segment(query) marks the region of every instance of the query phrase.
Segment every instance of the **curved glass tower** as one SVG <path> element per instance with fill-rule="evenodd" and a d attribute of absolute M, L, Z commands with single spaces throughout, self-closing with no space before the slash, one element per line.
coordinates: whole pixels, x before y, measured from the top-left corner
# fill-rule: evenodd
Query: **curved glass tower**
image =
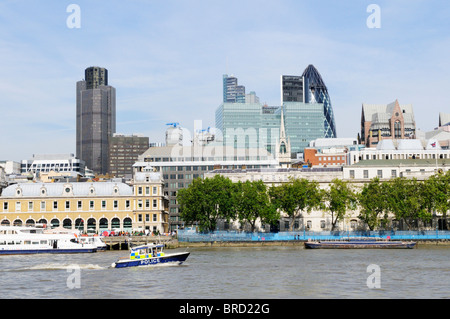
<path fill-rule="evenodd" d="M 309 65 L 305 70 L 302 76 L 304 80 L 304 87 L 305 103 L 324 103 L 324 114 L 325 118 L 324 123 L 325 138 L 337 138 L 335 121 L 332 107 L 330 98 L 328 93 L 327 88 L 319 72 L 313 65 Z"/>

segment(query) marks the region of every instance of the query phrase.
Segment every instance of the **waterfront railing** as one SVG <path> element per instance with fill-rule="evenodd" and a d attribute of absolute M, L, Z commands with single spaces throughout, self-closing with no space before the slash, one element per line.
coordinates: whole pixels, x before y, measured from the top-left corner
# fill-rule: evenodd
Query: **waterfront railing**
<path fill-rule="evenodd" d="M 178 240 L 182 242 L 246 242 L 269 241 L 293 241 L 297 240 L 301 241 L 312 240 L 340 240 L 352 237 L 366 237 L 389 238 L 392 240 L 450 240 L 450 231 L 436 230 L 414 231 L 324 231 L 320 232 L 310 231 L 294 231 L 270 233 L 258 232 L 253 233 L 236 231 L 218 231 L 206 233 L 201 233 L 191 230 L 178 230 Z"/>

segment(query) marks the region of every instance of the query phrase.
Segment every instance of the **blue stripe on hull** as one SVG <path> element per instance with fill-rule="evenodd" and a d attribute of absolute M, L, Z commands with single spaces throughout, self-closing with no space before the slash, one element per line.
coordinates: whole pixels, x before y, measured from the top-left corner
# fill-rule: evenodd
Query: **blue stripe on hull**
<path fill-rule="evenodd" d="M 151 258 L 139 260 L 133 260 L 122 262 L 116 262 L 114 267 L 117 268 L 135 267 L 140 266 L 148 266 L 167 263 L 180 263 L 180 264 L 186 260 L 190 253 L 183 253 L 185 254 L 181 254 L 174 256 L 167 256 L 163 257 Z"/>
<path fill-rule="evenodd" d="M 78 253 L 92 253 L 97 251 L 97 249 L 44 249 L 40 250 L 0 250 L 0 255 L 13 255 L 34 254 L 56 254 L 61 253 L 59 254 Z"/>

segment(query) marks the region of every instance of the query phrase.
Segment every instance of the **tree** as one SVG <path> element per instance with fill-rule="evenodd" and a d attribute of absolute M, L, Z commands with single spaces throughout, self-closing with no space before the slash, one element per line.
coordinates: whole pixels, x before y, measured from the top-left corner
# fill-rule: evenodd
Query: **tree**
<path fill-rule="evenodd" d="M 267 188 L 263 181 L 259 180 L 257 181 L 253 181 L 239 182 L 235 184 L 234 193 L 234 199 L 236 214 L 241 223 L 250 223 L 252 233 L 255 229 L 258 218 L 263 223 L 272 224 L 279 219 L 279 214 L 274 205 L 272 205 L 269 199 Z"/>
<path fill-rule="evenodd" d="M 396 219 L 401 220 L 406 224 L 409 230 L 411 230 L 415 222 L 421 219 L 422 220 L 427 221 L 431 220 L 432 216 L 428 209 L 428 205 L 423 195 L 425 191 L 425 183 L 419 182 L 415 179 L 408 179 L 400 177 L 390 180 L 389 187 L 388 206 L 390 211 L 393 213 Z"/>
<path fill-rule="evenodd" d="M 178 190 L 177 199 L 180 206 L 180 216 L 187 224 L 191 224 L 197 222 L 201 231 L 215 231 L 218 219 L 223 219 L 229 221 L 235 218 L 233 196 L 233 184 L 231 180 L 220 175 L 216 175 L 212 178 L 207 178 L 203 179 L 199 178 L 195 179 L 187 188 Z"/>
<path fill-rule="evenodd" d="M 364 185 L 361 191 L 357 196 L 358 201 L 360 208 L 360 213 L 358 217 L 362 221 L 367 224 L 367 225 L 371 231 L 380 225 L 380 222 L 386 225 L 387 221 L 387 216 L 388 210 L 387 199 L 388 195 L 387 188 L 387 184 L 384 182 L 380 182 L 378 178 L 376 178 Z"/>
<path fill-rule="evenodd" d="M 424 196 L 425 203 L 429 214 L 433 215 L 433 210 L 442 214 L 444 221 L 447 217 L 447 211 L 450 210 L 450 170 L 445 174 L 439 173 L 432 176 L 428 178 L 425 182 L 424 188 L 422 196 Z"/>
<path fill-rule="evenodd" d="M 343 181 L 339 179 L 334 179 L 329 185 L 329 189 L 325 191 L 324 197 L 325 203 L 325 209 L 331 213 L 332 225 L 331 231 L 333 231 L 337 223 L 338 222 L 344 219 L 347 209 L 356 209 L 356 201 L 357 201 L 355 192 L 351 188 L 348 183 Z"/>
<path fill-rule="evenodd" d="M 316 181 L 310 181 L 306 179 L 291 179 L 290 182 L 277 186 L 272 186 L 269 190 L 269 194 L 271 201 L 275 206 L 277 208 L 287 214 L 290 219 L 290 223 L 289 230 L 293 231 L 295 220 L 296 218 L 300 217 L 303 212 L 309 212 L 315 208 L 320 207 L 321 203 L 322 194 Z"/>

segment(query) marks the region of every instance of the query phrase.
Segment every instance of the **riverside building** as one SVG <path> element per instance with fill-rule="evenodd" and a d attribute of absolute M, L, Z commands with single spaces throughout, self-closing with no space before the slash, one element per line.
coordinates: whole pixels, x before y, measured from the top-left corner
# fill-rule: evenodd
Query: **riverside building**
<path fill-rule="evenodd" d="M 400 105 L 397 99 L 395 102 L 386 105 L 384 104 L 362 104 L 361 127 L 361 144 L 363 144 L 370 148 L 375 146 L 381 141 L 387 139 L 416 139 L 416 127 L 412 105 L 410 104 Z"/>
<path fill-rule="evenodd" d="M 84 232 L 91 232 L 100 233 L 104 230 L 118 229 L 127 231 L 148 229 L 150 231 L 158 231 L 165 234 L 168 230 L 167 200 L 163 193 L 163 182 L 160 173 L 141 170 L 135 173 L 132 186 L 118 181 L 101 182 L 45 183 L 20 183 L 11 185 L 5 188 L 0 197 L 0 217 L 1 225 L 33 225 L 40 223 L 55 227 L 63 226 L 68 229 L 78 229 Z"/>
<path fill-rule="evenodd" d="M 280 164 L 275 157 L 265 149 L 250 148 L 242 149 L 224 146 L 219 143 L 204 145 L 194 143 L 192 146 L 184 146 L 176 145 L 160 147 L 151 147 L 143 154 L 139 156 L 139 161 L 134 166 L 151 165 L 155 171 L 161 173 L 164 181 L 164 191 L 169 200 L 169 206 L 170 226 L 172 231 L 185 225 L 179 216 L 179 206 L 177 202 L 177 190 L 188 187 L 192 180 L 198 178 L 204 178 L 206 173 L 218 169 L 225 169 L 229 170 L 238 169 L 254 169 L 276 167 Z"/>
<path fill-rule="evenodd" d="M 34 175 L 43 173 L 56 172 L 64 173 L 66 175 L 79 175 L 84 176 L 85 172 L 85 162 L 80 159 L 75 157 L 74 154 L 33 154 L 33 158 L 29 160 L 22 160 L 20 170 L 22 174 L 32 173 Z"/>
<path fill-rule="evenodd" d="M 144 153 L 149 147 L 149 138 L 138 134 L 126 135 L 114 133 L 109 142 L 109 154 L 108 158 L 109 162 L 108 169 L 108 173 L 116 177 L 126 178 L 131 179 L 133 172 L 133 164 L 138 160 L 138 156 Z"/>

